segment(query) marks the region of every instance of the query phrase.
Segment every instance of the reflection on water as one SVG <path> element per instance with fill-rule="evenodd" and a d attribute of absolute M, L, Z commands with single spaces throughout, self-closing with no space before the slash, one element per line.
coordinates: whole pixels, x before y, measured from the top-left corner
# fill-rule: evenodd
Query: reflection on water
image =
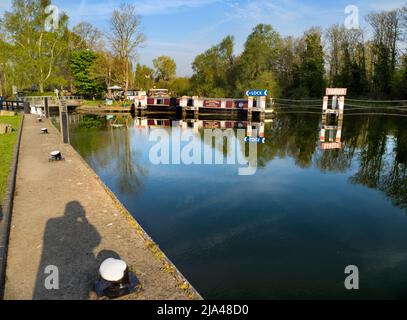
<path fill-rule="evenodd" d="M 407 118 L 373 115 L 369 116 L 349 115 L 333 124 L 319 114 L 279 114 L 273 121 L 262 123 L 250 123 L 246 121 L 182 120 L 156 116 L 147 118 L 79 116 L 71 120 L 71 143 L 75 147 L 205 298 L 262 298 L 273 299 L 296 298 L 407 298 Z M 238 176 L 235 165 L 152 165 L 149 159 L 149 151 L 153 144 L 148 138 L 152 128 L 163 128 L 171 134 L 171 127 L 194 131 L 198 135 L 205 128 L 232 129 L 245 128 L 248 136 L 264 137 L 265 141 L 258 144 L 258 170 L 254 176 Z M 344 268 L 349 265 L 357 265 L 361 273 L 360 291 L 346 291 L 344 287 Z M 212 146 L 214 152 L 228 158 L 228 148 Z M 250 143 L 242 140 L 238 152 L 245 153 Z"/>

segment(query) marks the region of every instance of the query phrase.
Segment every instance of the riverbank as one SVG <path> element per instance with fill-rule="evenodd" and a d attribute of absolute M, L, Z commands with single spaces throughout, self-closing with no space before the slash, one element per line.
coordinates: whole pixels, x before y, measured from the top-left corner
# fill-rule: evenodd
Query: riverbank
<path fill-rule="evenodd" d="M 108 190 L 93 171 L 70 145 L 61 144 L 59 133 L 48 120 L 39 124 L 34 116 L 27 116 L 24 121 L 24 127 L 21 143 L 7 262 L 5 293 L 5 299 L 97 299 L 93 287 L 98 274 L 98 268 L 101 262 L 108 257 L 119 257 L 127 262 L 131 270 L 135 272 L 141 282 L 142 290 L 124 299 L 200 299 L 199 295 L 143 230 L 127 211 Z M 46 290 L 44 285 L 46 277 L 45 270 L 50 265 L 57 266 L 59 273 L 59 290 Z M 49 153 L 56 149 L 60 150 L 65 160 L 60 162 L 48 162 Z M 44 126 L 48 128 L 49 135 L 40 135 L 40 129 Z"/>

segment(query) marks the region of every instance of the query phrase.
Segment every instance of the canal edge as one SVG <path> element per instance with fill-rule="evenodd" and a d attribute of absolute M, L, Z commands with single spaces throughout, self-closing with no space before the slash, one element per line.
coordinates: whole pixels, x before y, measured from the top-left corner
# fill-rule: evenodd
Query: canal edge
<path fill-rule="evenodd" d="M 70 148 L 78 157 L 82 163 L 90 172 L 105 191 L 109 197 L 113 200 L 114 204 L 130 226 L 144 241 L 146 245 L 155 258 L 159 260 L 163 265 L 163 271 L 171 274 L 176 280 L 178 288 L 185 291 L 190 300 L 204 300 L 203 298 L 190 282 L 186 278 L 160 248 L 158 244 L 154 241 L 137 221 L 120 201 L 117 197 L 101 179 L 98 175 L 85 160 L 75 149 L 70 143 L 65 145 Z M 49 123 L 55 128 L 59 136 L 61 136 L 61 134 L 52 121 L 48 119 Z"/>
<path fill-rule="evenodd" d="M 7 259 L 10 230 L 12 214 L 14 196 L 17 172 L 19 155 L 20 147 L 25 115 L 23 113 L 19 125 L 16 143 L 14 150 L 13 157 L 8 176 L 7 187 L 0 208 L 0 213 L 2 216 L 2 220 L 0 223 L 0 300 L 3 300 L 6 278 Z"/>

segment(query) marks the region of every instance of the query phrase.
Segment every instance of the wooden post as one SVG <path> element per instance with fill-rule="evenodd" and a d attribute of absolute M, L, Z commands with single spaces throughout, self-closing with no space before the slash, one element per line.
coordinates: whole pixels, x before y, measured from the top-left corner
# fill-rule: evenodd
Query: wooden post
<path fill-rule="evenodd" d="M 30 103 L 28 102 L 24 102 L 24 114 L 30 114 Z"/>
<path fill-rule="evenodd" d="M 48 118 L 49 118 L 49 101 L 47 96 L 46 98 L 45 96 L 44 101 L 45 117 Z"/>
<path fill-rule="evenodd" d="M 67 104 L 65 99 L 61 99 L 59 100 L 60 118 L 60 124 L 62 139 L 63 143 L 70 143 L 69 135 L 69 131 L 68 116 Z"/>

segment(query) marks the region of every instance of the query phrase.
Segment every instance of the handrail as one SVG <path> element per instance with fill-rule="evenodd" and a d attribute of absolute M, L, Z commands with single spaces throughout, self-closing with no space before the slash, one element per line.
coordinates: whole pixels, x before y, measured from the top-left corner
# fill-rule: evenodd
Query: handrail
<path fill-rule="evenodd" d="M 35 105 L 44 105 L 45 103 L 45 98 L 48 98 L 49 104 L 59 104 L 59 99 L 55 96 L 24 96 L 26 97 L 22 97 L 23 101 L 31 103 Z M 63 96 L 62 98 L 73 103 L 74 101 L 75 103 L 76 104 L 81 104 L 83 100 L 83 96 Z"/>

